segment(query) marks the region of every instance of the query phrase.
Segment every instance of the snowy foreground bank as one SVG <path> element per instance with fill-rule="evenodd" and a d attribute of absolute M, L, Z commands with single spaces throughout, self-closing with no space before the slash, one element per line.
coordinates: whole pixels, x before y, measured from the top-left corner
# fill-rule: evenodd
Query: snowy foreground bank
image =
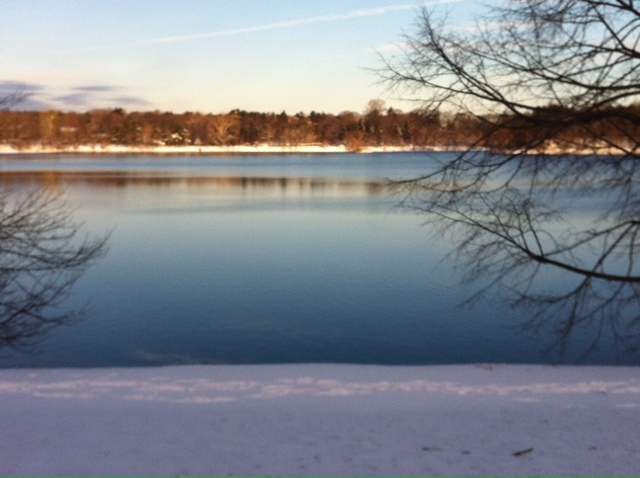
<path fill-rule="evenodd" d="M 0 476 L 191 475 L 548 475 L 640 475 L 640 367 L 471 366 L 391 367 L 345 365 L 280 365 L 276 366 L 188 366 L 161 368 L 63 370 L 0 370 Z"/>

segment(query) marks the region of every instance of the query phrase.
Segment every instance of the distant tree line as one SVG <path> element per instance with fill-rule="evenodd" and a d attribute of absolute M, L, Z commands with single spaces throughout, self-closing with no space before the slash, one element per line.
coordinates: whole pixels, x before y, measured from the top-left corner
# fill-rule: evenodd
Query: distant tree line
<path fill-rule="evenodd" d="M 417 110 L 406 113 L 392 108 L 386 108 L 381 100 L 372 100 L 363 113 L 346 111 L 339 114 L 316 113 L 298 113 L 294 115 L 233 110 L 224 114 L 153 112 L 127 112 L 121 108 L 93 110 L 85 113 L 55 111 L 0 111 L 0 142 L 21 148 L 37 144 L 49 146 L 70 146 L 83 144 L 147 146 L 168 145 L 217 145 L 222 146 L 264 144 L 292 146 L 301 144 L 344 145 L 349 149 L 356 151 L 365 146 L 413 146 L 417 148 L 439 147 L 460 148 L 476 147 L 498 150 L 512 150 L 534 143 L 537 136 L 547 139 L 552 138 L 564 144 L 579 143 L 584 136 L 575 111 L 554 107 L 537 109 L 534 129 L 531 121 L 508 116 L 492 118 L 460 113 L 454 115 L 435 111 Z M 603 122 L 591 121 L 588 128 L 599 130 L 597 137 L 619 142 L 622 138 L 616 136 L 631 134 L 628 129 L 618 128 L 610 113 Z M 640 104 L 617 108 L 616 118 L 640 117 Z M 555 136 L 545 129 L 545 125 L 557 124 L 557 119 L 564 117 L 575 125 L 567 125 Z M 634 136 L 640 138 L 640 124 Z"/>

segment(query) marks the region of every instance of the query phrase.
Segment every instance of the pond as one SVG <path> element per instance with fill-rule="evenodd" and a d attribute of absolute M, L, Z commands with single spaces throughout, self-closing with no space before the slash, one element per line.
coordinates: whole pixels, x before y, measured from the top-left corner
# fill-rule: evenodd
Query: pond
<path fill-rule="evenodd" d="M 350 363 L 371 364 L 535 363 L 577 363 L 620 364 L 637 363 L 637 355 L 626 353 L 605 335 L 598 349 L 587 355 L 581 354 L 591 332 L 576 333 L 566 347 L 551 347 L 556 340 L 548 329 L 526 330 L 527 310 L 510 308 L 496 299 L 464 305 L 478 284 L 461 285 L 455 262 L 447 256 L 453 245 L 434 234 L 421 215 L 397 206 L 400 198 L 390 193 L 386 179 L 412 178 L 431 170 L 442 154 L 394 153 L 358 155 L 188 156 L 91 156 L 73 155 L 8 157 L 0 161 L 0 188 L 16 192 L 44 187 L 62 192 L 84 237 L 108 237 L 105 254 L 83 272 L 55 311 L 82 310 L 81 314 L 50 328 L 23 346 L 0 348 L 0 367 L 98 367 L 188 364 Z"/>

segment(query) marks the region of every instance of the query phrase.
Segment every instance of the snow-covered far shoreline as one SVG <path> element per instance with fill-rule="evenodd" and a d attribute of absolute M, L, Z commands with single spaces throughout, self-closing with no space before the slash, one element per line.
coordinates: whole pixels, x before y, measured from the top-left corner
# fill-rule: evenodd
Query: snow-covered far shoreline
<path fill-rule="evenodd" d="M 67 153 L 90 154 L 223 154 L 275 154 L 294 153 L 329 154 L 355 152 L 342 145 L 331 146 L 311 144 L 286 146 L 265 144 L 251 145 L 221 146 L 196 146 L 192 145 L 170 146 L 137 146 L 115 145 L 81 145 L 66 147 L 57 147 L 37 145 L 23 148 L 16 148 L 6 144 L 0 144 L 0 154 L 54 154 Z M 365 146 L 358 150 L 359 153 L 393 152 L 405 152 L 419 150 L 412 146 Z"/>
<path fill-rule="evenodd" d="M 440 146 L 422 147 L 410 145 L 404 146 L 364 146 L 355 150 L 344 145 L 303 144 L 299 145 L 276 145 L 264 144 L 250 145 L 216 146 L 205 145 L 151 146 L 104 145 L 98 144 L 67 146 L 54 146 L 36 145 L 20 148 L 16 148 L 8 144 L 0 144 L 0 155 L 53 154 L 94 154 L 98 155 L 113 154 L 137 154 L 160 155 L 174 154 L 195 155 L 254 154 L 308 154 L 373 153 L 414 152 L 443 152 L 450 151 L 457 152 L 464 151 L 464 147 L 459 146 L 447 147 Z M 618 155 L 626 153 L 617 148 L 603 146 L 596 148 L 563 148 L 554 143 L 549 143 L 545 147 L 530 151 L 526 151 L 521 154 L 533 154 L 560 155 L 568 154 L 587 155 Z M 518 151 L 504 151 L 509 154 L 518 154 Z"/>
<path fill-rule="evenodd" d="M 562 367 L 519 365 L 479 365 L 403 367 L 346 365 L 256 365 L 248 366 L 189 366 L 160 368 L 0 370 L 1 476 L 269 476 L 523 476 L 637 476 L 640 472 L 640 367 Z"/>

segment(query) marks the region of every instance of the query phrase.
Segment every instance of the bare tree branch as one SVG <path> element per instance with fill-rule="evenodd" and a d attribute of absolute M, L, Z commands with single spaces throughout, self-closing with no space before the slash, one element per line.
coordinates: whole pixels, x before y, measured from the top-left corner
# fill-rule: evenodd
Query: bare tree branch
<path fill-rule="evenodd" d="M 79 225 L 72 220 L 72 210 L 65 204 L 60 193 L 41 188 L 22 193 L 7 191 L 0 192 L 0 347 L 26 347 L 32 345 L 52 328 L 67 323 L 77 317 L 80 311 L 65 311 L 61 309 L 73 286 L 87 268 L 105 253 L 108 236 L 97 239 L 79 238 Z"/>
<path fill-rule="evenodd" d="M 555 323 L 560 342 L 566 341 L 576 328 L 591 324 L 599 334 L 606 330 L 618 337 L 638 335 L 626 327 L 640 323 L 640 269 L 634 258 L 640 247 L 640 105 L 640 12 L 633 1 L 559 0 L 507 0 L 490 8 L 473 32 L 447 27 L 446 21 L 424 7 L 418 16 L 416 32 L 406 37 L 407 48 L 398 56 L 383 59 L 384 67 L 378 72 L 391 88 L 421 99 L 427 111 L 442 110 L 472 115 L 484 125 L 484 134 L 470 149 L 449 156 L 439 168 L 423 176 L 396 183 L 397 189 L 405 195 L 403 204 L 420 212 L 457 243 L 456 255 L 466 269 L 465 279 L 488 283 L 480 291 L 481 295 L 498 284 L 512 304 L 537 310 L 531 324 Z M 580 209 L 586 196 L 599 208 L 599 219 L 589 224 L 580 221 Z M 554 269 L 567 279 L 562 290 L 549 290 L 541 276 Z"/>

